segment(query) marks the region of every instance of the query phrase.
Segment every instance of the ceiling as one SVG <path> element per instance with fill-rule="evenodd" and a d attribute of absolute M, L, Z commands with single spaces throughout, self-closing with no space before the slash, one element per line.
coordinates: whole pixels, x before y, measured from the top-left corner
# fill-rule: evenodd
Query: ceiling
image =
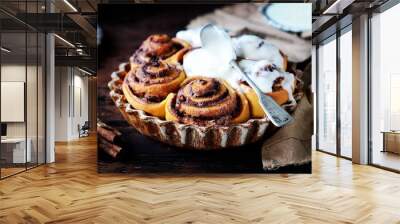
<path fill-rule="evenodd" d="M 316 44 L 330 36 L 338 30 L 343 28 L 351 24 L 353 19 L 364 13 L 371 12 L 389 1 L 387 0 L 313 0 L 313 44 Z"/>
<path fill-rule="evenodd" d="M 33 36 L 28 33 L 25 39 L 25 31 L 38 33 L 49 32 L 53 32 L 57 34 L 55 40 L 56 66 L 58 63 L 71 65 L 71 62 L 75 62 L 74 66 L 81 66 L 80 62 L 89 70 L 96 71 L 96 42 L 97 4 L 102 1 L 90 0 L 47 0 L 47 6 L 45 0 L 20 1 L 0 0 L 0 22 L 2 33 L 2 46 L 12 50 L 6 53 L 2 50 L 3 60 L 22 61 L 26 55 L 28 59 L 36 56 L 37 47 L 34 43 L 30 43 Z M 69 56 L 67 57 L 58 57 L 60 56 Z"/>

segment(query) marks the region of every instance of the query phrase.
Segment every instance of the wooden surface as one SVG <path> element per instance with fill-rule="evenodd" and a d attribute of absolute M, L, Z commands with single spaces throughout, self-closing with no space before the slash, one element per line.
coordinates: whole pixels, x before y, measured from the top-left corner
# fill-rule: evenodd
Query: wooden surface
<path fill-rule="evenodd" d="M 244 173 L 259 173 L 266 172 L 262 169 L 261 148 L 262 142 L 237 148 L 231 148 L 223 150 L 204 152 L 172 147 L 151 139 L 139 133 L 124 120 L 108 95 L 108 88 L 98 87 L 99 101 L 99 107 L 98 111 L 100 119 L 104 122 L 123 133 L 124 138 L 127 142 L 123 148 L 123 153 L 116 159 L 109 157 L 99 146 L 98 155 L 98 168 L 99 172 L 120 172 L 124 173 L 139 172 L 162 172 L 173 173 L 177 172 L 188 173 L 207 173 L 211 172 Z M 285 167 L 278 170 L 268 172 L 307 173 L 311 173 L 311 163 L 306 165 Z"/>
<path fill-rule="evenodd" d="M 400 132 L 382 132 L 383 136 L 383 142 L 384 140 L 383 148 L 382 152 L 391 152 L 396 154 L 400 154 Z"/>
<path fill-rule="evenodd" d="M 121 131 L 127 140 L 126 154 L 115 161 L 99 151 L 99 172 L 121 172 L 125 173 L 138 172 L 165 172 L 206 173 L 213 172 L 236 173 L 263 173 L 261 155 L 261 142 L 243 147 L 213 152 L 199 152 L 170 147 L 141 135 L 124 120 L 110 98 L 107 84 L 110 80 L 110 74 L 116 69 L 120 63 L 127 61 L 129 57 L 149 35 L 157 33 L 165 33 L 174 36 L 176 32 L 185 28 L 189 21 L 199 15 L 210 12 L 220 5 L 185 5 L 181 6 L 173 5 L 169 6 L 155 5 L 135 5 L 125 6 L 116 5 L 103 8 L 99 6 L 99 25 L 102 29 L 102 43 L 99 47 L 98 92 L 98 117 L 107 124 Z M 300 166 L 290 166 L 272 172 L 303 173 L 311 173 L 311 163 Z"/>
<path fill-rule="evenodd" d="M 5 178 L 6 177 L 20 172 L 25 171 L 25 164 L 22 165 L 24 166 L 16 167 L 4 167 L 0 168 L 1 170 L 1 178 Z"/>
<path fill-rule="evenodd" d="M 80 139 L 80 141 L 56 145 L 56 163 L 42 166 L 18 175 L 0 181 L 0 223 L 171 223 L 330 223 L 400 223 L 400 175 L 368 166 L 352 165 L 350 161 L 338 158 L 319 152 L 313 152 L 313 174 L 292 174 L 288 175 L 276 174 L 257 174 L 157 175 L 98 174 L 96 166 L 96 142 L 94 137 Z"/>

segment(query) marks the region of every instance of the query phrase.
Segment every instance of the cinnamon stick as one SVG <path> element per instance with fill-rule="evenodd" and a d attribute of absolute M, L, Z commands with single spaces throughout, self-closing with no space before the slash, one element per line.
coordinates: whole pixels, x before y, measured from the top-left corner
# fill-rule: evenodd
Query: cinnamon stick
<path fill-rule="evenodd" d="M 123 148 L 120 146 L 123 145 L 122 137 L 122 133 L 121 133 L 117 130 L 98 120 L 97 125 L 97 129 L 99 145 L 99 148 L 112 157 L 115 158 L 118 156 Z"/>
<path fill-rule="evenodd" d="M 123 148 L 119 146 L 111 143 L 106 140 L 107 139 L 102 138 L 102 136 L 99 136 L 98 140 L 99 142 L 99 146 L 103 151 L 109 155 L 114 158 L 116 158 L 121 151 L 122 149 Z"/>
<path fill-rule="evenodd" d="M 97 129 L 97 133 L 103 138 L 108 141 L 113 143 L 115 139 L 117 136 L 118 135 L 111 130 L 107 129 L 103 127 L 99 127 L 98 125 Z"/>
<path fill-rule="evenodd" d="M 98 121 L 97 126 L 97 133 L 102 137 L 108 141 L 114 144 L 120 144 L 122 143 L 122 139 L 121 138 L 122 134 L 117 130 L 107 125 L 100 121 Z"/>

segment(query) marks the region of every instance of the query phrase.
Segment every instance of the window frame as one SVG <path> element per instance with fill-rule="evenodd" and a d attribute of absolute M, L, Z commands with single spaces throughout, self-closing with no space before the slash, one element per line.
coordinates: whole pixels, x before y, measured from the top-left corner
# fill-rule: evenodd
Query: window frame
<path fill-rule="evenodd" d="M 319 110 L 320 100 L 317 92 L 316 97 L 316 124 L 317 122 L 316 129 L 316 151 L 322 152 L 348 160 L 352 160 L 352 158 L 342 155 L 341 150 L 341 130 L 340 105 L 341 101 L 340 92 L 341 71 L 340 62 L 341 58 L 340 57 L 340 37 L 348 32 L 352 32 L 352 22 L 341 28 L 337 27 L 336 32 L 324 39 L 317 43 L 316 46 L 316 90 L 318 91 L 320 87 L 319 72 L 319 50 L 320 45 L 328 43 L 335 40 L 336 42 L 336 102 L 336 153 L 329 152 L 319 147 L 319 124 L 318 126 L 319 120 Z"/>
<path fill-rule="evenodd" d="M 4 176 L 0 165 L 0 180 L 2 180 L 27 171 L 34 168 L 38 167 L 47 163 L 47 109 L 46 111 L 47 105 L 47 57 L 47 32 L 44 32 L 33 27 L 14 16 L 4 9 L 0 7 L 0 12 L 5 14 L 17 22 L 22 24 L 23 29 L 14 31 L 2 30 L 0 29 L 0 46 L 2 45 L 1 40 L 2 34 L 11 33 L 20 33 L 25 35 L 25 81 L 24 112 L 25 132 L 24 136 L 25 142 L 25 167 L 21 170 L 8 175 Z M 37 99 L 36 104 L 36 125 L 36 136 L 32 137 L 37 139 L 36 152 L 36 159 L 35 163 L 28 166 L 27 150 L 28 146 L 28 132 L 27 91 L 28 73 L 27 69 L 28 63 L 28 33 L 36 35 L 36 58 L 35 62 L 36 68 L 36 95 Z M 38 96 L 39 90 L 39 86 L 38 77 L 39 73 L 38 69 L 39 63 L 39 34 L 43 34 L 40 40 L 43 48 L 41 51 L 44 55 L 41 55 L 43 61 L 41 73 L 42 73 L 42 82 L 44 90 L 42 94 L 44 97 L 42 100 L 43 105 L 41 105 L 44 113 L 43 117 L 39 117 L 39 100 Z M 43 157 L 43 162 L 39 162 L 39 146 L 38 142 L 39 134 L 39 118 L 41 121 L 44 129 L 43 134 L 43 139 L 42 152 L 44 152 Z M 0 83 L 2 80 L 1 73 L 2 63 L 3 61 L 0 53 Z M 36 14 L 39 10 L 38 5 L 40 0 L 36 0 L 32 3 L 36 3 Z M 21 2 L 25 4 L 25 12 L 27 12 L 27 2 L 26 0 Z M 0 158 L 1 156 L 1 145 L 0 143 Z M 48 10 L 46 6 L 46 12 Z M 1 22 L 0 27 L 1 28 Z"/>
<path fill-rule="evenodd" d="M 373 39 L 372 30 L 372 20 L 375 14 L 379 14 L 383 13 L 391 8 L 400 4 L 400 0 L 389 0 L 381 5 L 373 9 L 368 11 L 368 29 L 367 33 L 368 43 L 368 66 L 367 70 L 368 86 L 368 115 L 368 153 L 367 151 L 368 156 L 367 160 L 368 165 L 379 168 L 385 170 L 397 173 L 400 173 L 400 170 L 399 170 L 382 165 L 373 162 L 373 146 L 372 117 L 373 116 L 372 109 L 372 90 L 373 92 L 372 83 L 372 73 L 373 69 L 372 64 L 373 63 L 372 58 L 373 51 L 372 47 L 373 43 L 372 44 Z"/>

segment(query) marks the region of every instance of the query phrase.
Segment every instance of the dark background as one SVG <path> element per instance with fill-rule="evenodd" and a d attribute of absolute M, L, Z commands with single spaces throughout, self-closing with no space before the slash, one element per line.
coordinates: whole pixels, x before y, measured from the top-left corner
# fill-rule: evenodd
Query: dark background
<path fill-rule="evenodd" d="M 151 139 L 140 134 L 124 120 L 109 96 L 108 84 L 112 72 L 117 69 L 120 63 L 125 62 L 150 34 L 163 33 L 175 36 L 176 32 L 184 29 L 191 20 L 222 6 L 217 4 L 209 5 L 172 5 L 137 4 L 133 5 L 99 5 L 98 19 L 100 40 L 98 48 L 98 119 L 122 132 L 126 143 L 121 154 L 115 160 L 98 148 L 98 172 L 121 172 L 132 173 L 155 172 L 178 173 L 208 173 L 212 172 L 223 173 L 263 173 L 261 157 L 261 142 L 237 148 L 231 148 L 222 150 L 203 152 L 171 147 Z M 286 173 L 311 173 L 311 164 L 294 167 L 290 166 L 271 172 Z"/>

